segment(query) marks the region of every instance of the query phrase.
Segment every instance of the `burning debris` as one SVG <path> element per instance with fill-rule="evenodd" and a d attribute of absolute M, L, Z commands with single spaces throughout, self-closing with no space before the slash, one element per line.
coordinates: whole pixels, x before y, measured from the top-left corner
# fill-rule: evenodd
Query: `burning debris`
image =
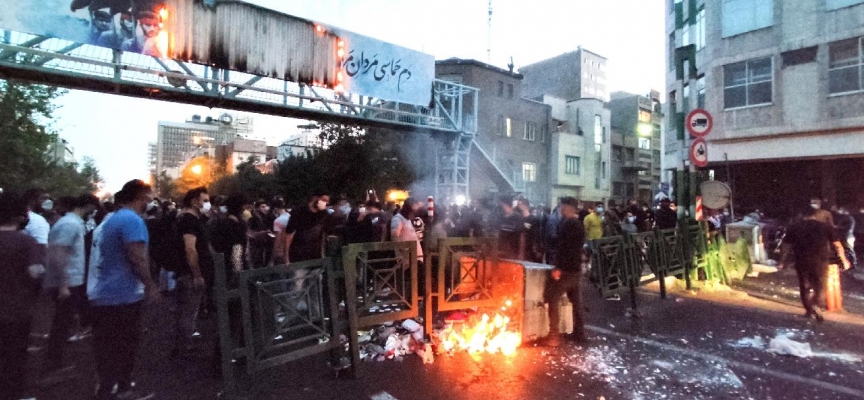
<path fill-rule="evenodd" d="M 491 317 L 489 313 L 475 314 L 466 318 L 461 314 L 454 315 L 446 321 L 444 329 L 436 332 L 432 335 L 438 354 L 452 354 L 458 351 L 466 351 L 473 354 L 486 352 L 492 354 L 500 353 L 506 356 L 511 356 L 515 354 L 517 349 L 521 344 L 522 338 L 519 332 L 510 328 L 511 318 L 503 313 L 497 312 Z"/>

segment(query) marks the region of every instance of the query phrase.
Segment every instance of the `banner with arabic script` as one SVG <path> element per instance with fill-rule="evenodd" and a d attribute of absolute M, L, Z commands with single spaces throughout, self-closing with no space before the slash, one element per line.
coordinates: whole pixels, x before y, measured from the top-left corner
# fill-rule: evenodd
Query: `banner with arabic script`
<path fill-rule="evenodd" d="M 369 96 L 385 100 L 423 106 L 428 106 L 431 101 L 432 84 L 435 76 L 435 61 L 434 56 L 381 41 L 351 32 L 334 28 L 334 33 L 345 42 L 345 55 L 342 61 L 342 70 L 346 92 Z"/>

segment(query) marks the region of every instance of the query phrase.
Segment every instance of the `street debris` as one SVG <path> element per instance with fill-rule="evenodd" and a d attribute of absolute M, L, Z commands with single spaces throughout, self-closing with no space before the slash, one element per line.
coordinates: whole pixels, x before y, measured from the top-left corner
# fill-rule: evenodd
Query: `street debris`
<path fill-rule="evenodd" d="M 774 353 L 782 355 L 789 355 L 801 358 L 811 357 L 813 354 L 811 347 L 809 343 L 803 343 L 794 341 L 785 336 L 779 336 L 779 335 L 770 341 L 768 351 Z"/>

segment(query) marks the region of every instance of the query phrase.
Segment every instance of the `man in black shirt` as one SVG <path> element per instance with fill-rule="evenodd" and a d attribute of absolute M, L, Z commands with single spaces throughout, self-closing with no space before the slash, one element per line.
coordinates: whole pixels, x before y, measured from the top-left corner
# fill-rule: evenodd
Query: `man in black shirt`
<path fill-rule="evenodd" d="M 328 216 L 326 209 L 330 199 L 328 195 L 322 194 L 317 194 L 310 197 L 306 207 L 300 207 L 293 212 L 286 229 L 286 247 L 288 251 L 287 263 L 319 259 L 323 257 L 324 222 Z"/>
<path fill-rule="evenodd" d="M 212 259 L 207 238 L 205 234 L 205 226 L 201 216 L 210 210 L 209 196 L 206 188 L 201 187 L 188 191 L 183 200 L 184 209 L 182 213 L 177 216 L 176 229 L 181 236 L 185 257 L 185 263 L 181 263 L 175 272 L 177 287 L 178 308 L 176 315 L 176 329 L 175 346 L 171 353 L 172 357 L 182 356 L 192 348 L 191 340 L 195 331 L 198 312 L 206 285 L 205 274 L 212 275 Z"/>
<path fill-rule="evenodd" d="M 503 212 L 503 217 L 499 229 L 499 254 L 501 258 L 510 259 L 522 259 L 524 253 L 521 251 L 524 243 L 525 223 L 525 218 L 517 200 L 508 196 L 504 196 L 499 199 L 499 204 Z"/>
<path fill-rule="evenodd" d="M 585 342 L 584 320 L 581 302 L 581 287 L 582 273 L 581 268 L 583 247 L 585 242 L 585 229 L 577 214 L 578 200 L 572 197 L 564 197 L 561 201 L 560 209 L 562 218 L 558 234 L 557 247 L 557 264 L 546 284 L 545 295 L 549 308 L 550 331 L 543 344 L 556 348 L 560 343 L 560 304 L 562 295 L 566 293 L 572 305 L 574 331 L 571 338 L 578 342 Z"/>
<path fill-rule="evenodd" d="M 676 211 L 672 210 L 671 206 L 671 202 L 668 198 L 664 198 L 661 202 L 660 207 L 656 213 L 656 225 L 658 229 L 671 229 L 677 227 L 677 215 Z"/>
<path fill-rule="evenodd" d="M 805 219 L 790 226 L 784 239 L 784 252 L 781 267 L 789 264 L 790 256 L 794 256 L 794 265 L 798 275 L 801 301 L 806 311 L 805 317 L 814 318 L 819 322 L 823 322 L 823 316 L 817 304 L 822 300 L 822 296 L 827 280 L 829 261 L 836 250 L 840 257 L 843 269 L 849 269 L 849 263 L 842 250 L 842 246 L 832 227 L 817 220 L 817 214 L 815 209 L 808 209 L 805 213 Z"/>
<path fill-rule="evenodd" d="M 226 261 L 225 265 L 230 271 L 239 272 L 246 268 L 245 261 L 245 255 L 247 244 L 247 227 L 243 222 L 241 217 L 246 201 L 245 197 L 241 194 L 230 195 L 225 201 L 226 213 L 225 217 L 211 221 L 210 238 L 210 242 L 215 252 L 224 254 Z M 232 276 L 229 272 L 228 276 Z"/>

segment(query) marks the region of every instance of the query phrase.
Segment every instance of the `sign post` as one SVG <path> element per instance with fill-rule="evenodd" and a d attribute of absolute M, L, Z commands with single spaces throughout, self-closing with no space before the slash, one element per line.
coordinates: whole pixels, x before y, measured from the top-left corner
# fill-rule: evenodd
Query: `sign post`
<path fill-rule="evenodd" d="M 708 155 L 707 144 L 703 138 L 697 138 L 692 142 L 690 150 L 690 159 L 693 165 L 697 167 L 702 168 L 706 167 L 708 163 Z"/>
<path fill-rule="evenodd" d="M 711 131 L 713 127 L 713 119 L 710 113 L 709 113 L 703 109 L 697 108 L 690 112 L 687 116 L 685 122 L 686 129 L 693 137 L 700 138 L 708 135 Z"/>

